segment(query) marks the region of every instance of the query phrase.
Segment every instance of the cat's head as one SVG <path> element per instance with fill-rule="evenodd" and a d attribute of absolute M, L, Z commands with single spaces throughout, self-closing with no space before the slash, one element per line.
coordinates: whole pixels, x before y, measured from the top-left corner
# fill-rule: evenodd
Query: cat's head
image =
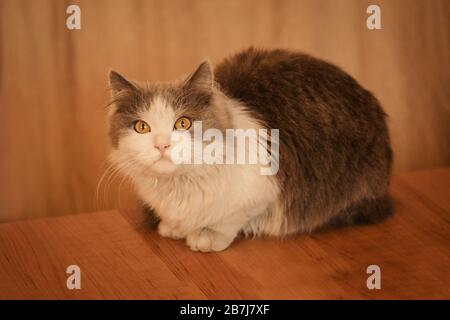
<path fill-rule="evenodd" d="M 109 82 L 112 93 L 112 101 L 109 117 L 110 136 L 112 147 L 110 158 L 113 163 L 124 173 L 131 176 L 142 175 L 169 175 L 196 169 L 195 165 L 177 164 L 171 158 L 172 149 L 184 140 L 175 139 L 174 130 L 178 133 L 186 130 L 192 133 L 194 121 L 201 121 L 203 131 L 209 128 L 216 128 L 223 130 L 227 125 L 227 118 L 223 111 L 217 103 L 218 90 L 214 85 L 212 68 L 208 62 L 203 62 L 191 75 L 180 80 L 167 83 L 144 84 L 128 80 L 117 72 L 111 71 L 109 75 Z M 191 156 L 195 158 L 195 153 Z"/>

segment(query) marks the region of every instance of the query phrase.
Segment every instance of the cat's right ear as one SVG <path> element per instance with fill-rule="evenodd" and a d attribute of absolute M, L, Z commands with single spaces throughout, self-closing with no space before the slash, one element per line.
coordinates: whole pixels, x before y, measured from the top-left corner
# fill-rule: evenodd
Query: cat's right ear
<path fill-rule="evenodd" d="M 132 82 L 128 80 L 117 72 L 113 70 L 111 70 L 110 69 L 108 78 L 109 80 L 109 86 L 112 91 L 112 94 L 115 95 L 119 93 L 119 92 L 128 91 L 135 91 L 138 89 L 137 88 Z"/>
<path fill-rule="evenodd" d="M 207 92 L 211 92 L 213 85 L 213 73 L 211 65 L 208 61 L 203 61 L 197 68 L 185 81 L 186 87 L 192 87 L 203 90 Z"/>

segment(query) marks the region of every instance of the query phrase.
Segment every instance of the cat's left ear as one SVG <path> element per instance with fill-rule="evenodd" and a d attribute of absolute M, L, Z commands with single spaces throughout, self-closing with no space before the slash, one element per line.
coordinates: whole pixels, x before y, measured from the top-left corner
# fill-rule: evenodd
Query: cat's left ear
<path fill-rule="evenodd" d="M 211 65 L 208 61 L 203 61 L 197 68 L 186 80 L 186 86 L 199 89 L 205 91 L 211 91 L 213 86 L 213 73 Z"/>

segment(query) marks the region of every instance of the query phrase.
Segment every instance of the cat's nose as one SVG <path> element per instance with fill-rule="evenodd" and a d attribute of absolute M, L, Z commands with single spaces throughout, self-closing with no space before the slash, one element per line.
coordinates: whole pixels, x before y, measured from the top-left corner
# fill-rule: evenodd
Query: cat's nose
<path fill-rule="evenodd" d="M 160 150 L 161 154 L 163 154 L 166 148 L 167 150 L 167 148 L 171 146 L 168 144 L 161 143 L 159 144 L 155 144 L 154 147 Z"/>

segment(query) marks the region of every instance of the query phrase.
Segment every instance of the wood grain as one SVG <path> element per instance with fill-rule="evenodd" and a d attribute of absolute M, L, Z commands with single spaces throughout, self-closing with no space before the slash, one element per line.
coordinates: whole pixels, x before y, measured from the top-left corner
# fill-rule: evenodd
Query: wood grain
<path fill-rule="evenodd" d="M 450 299 L 450 279 L 448 272 L 450 265 L 450 205 L 448 201 L 450 190 L 450 167 L 395 176 L 390 187 L 395 203 L 395 214 L 381 224 L 325 231 L 311 236 L 300 235 L 281 240 L 265 238 L 237 241 L 231 248 L 219 253 L 198 253 L 190 251 L 183 242 L 162 238 L 154 231 L 150 231 L 142 224 L 141 215 L 131 211 L 110 211 L 0 224 L 0 299 L 36 298 L 53 299 L 87 298 L 92 299 L 122 299 L 139 298 L 162 299 L 318 299 L 404 299 L 431 298 Z M 67 290 L 65 269 L 73 263 L 81 267 L 81 290 Z M 381 267 L 381 290 L 369 290 L 366 286 L 366 267 L 373 264 Z"/>
<path fill-rule="evenodd" d="M 274 48 L 280 47 L 302 50 L 340 65 L 377 95 L 389 115 L 389 123 L 395 155 L 395 172 L 450 164 L 450 89 L 450 2 L 443 0 L 377 1 L 382 10 L 382 30 L 371 31 L 366 28 L 366 7 L 373 2 L 364 0 L 210 0 L 161 0 L 143 1 L 98 0 L 94 1 L 24 0 L 0 0 L 0 7 L 0 187 L 0 221 L 109 209 L 117 207 L 114 195 L 98 204 L 95 195 L 97 184 L 104 170 L 108 148 L 104 107 L 109 99 L 106 83 L 107 69 L 112 67 L 132 78 L 152 81 L 173 79 L 192 70 L 202 59 L 208 58 L 214 63 L 231 53 L 252 45 Z M 78 4 L 81 9 L 82 29 L 70 31 L 65 28 L 66 9 L 69 4 Z M 118 191 L 118 178 L 111 189 Z"/>

